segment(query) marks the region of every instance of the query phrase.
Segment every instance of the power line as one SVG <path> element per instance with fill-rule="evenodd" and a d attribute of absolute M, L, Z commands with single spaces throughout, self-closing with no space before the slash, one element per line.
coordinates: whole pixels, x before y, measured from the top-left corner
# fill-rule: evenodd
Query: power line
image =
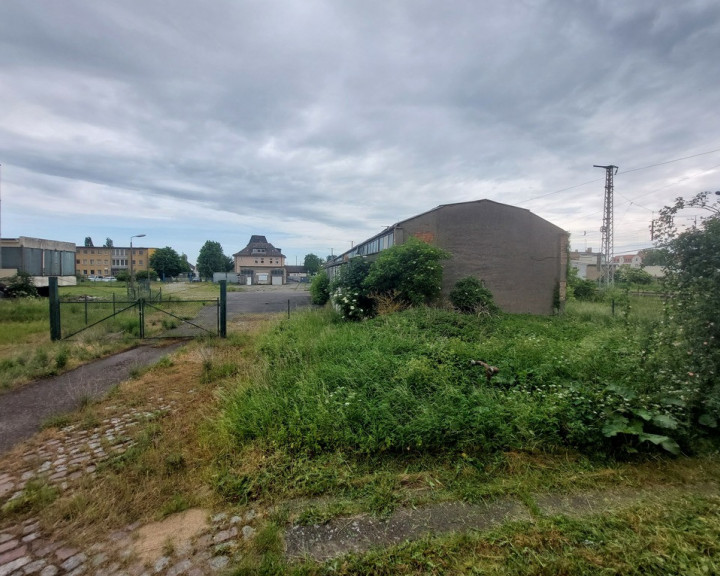
<path fill-rule="evenodd" d="M 718 152 L 720 152 L 720 148 L 708 151 L 673 159 L 658 163 L 622 171 L 618 173 L 620 175 L 652 168 L 677 162 L 684 160 L 693 158 Z M 519 204 L 523 204 L 529 202 L 549 196 L 571 190 L 594 183 L 602 181 L 604 179 L 599 178 L 547 193 L 519 202 Z M 638 198 L 651 193 L 653 192 L 649 192 L 638 197 Z"/>

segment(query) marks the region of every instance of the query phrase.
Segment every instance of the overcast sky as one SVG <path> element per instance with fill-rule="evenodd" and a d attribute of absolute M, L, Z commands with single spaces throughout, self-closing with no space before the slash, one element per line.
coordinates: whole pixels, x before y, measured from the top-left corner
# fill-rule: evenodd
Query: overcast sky
<path fill-rule="evenodd" d="M 592 164 L 620 166 L 615 181 L 615 254 L 648 247 L 651 214 L 677 197 L 720 188 L 720 3 L 715 0 L 495 0 L 282 0 L 3 0 L 0 4 L 0 94 L 1 236 L 31 236 L 79 243 L 88 235 L 100 246 L 109 236 L 117 246 L 127 246 L 131 235 L 146 233 L 135 245 L 176 248 L 194 262 L 205 240 L 218 241 L 228 255 L 243 249 L 252 234 L 263 234 L 294 263 L 308 253 L 339 254 L 391 224 L 443 204 L 485 198 L 526 208 L 570 232 L 572 247 L 600 249 L 605 173 Z"/>

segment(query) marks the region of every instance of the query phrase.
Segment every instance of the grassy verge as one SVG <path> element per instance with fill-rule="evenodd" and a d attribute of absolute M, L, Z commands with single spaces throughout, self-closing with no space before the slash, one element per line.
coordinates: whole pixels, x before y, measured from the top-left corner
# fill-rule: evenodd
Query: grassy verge
<path fill-rule="evenodd" d="M 132 309 L 85 331 L 67 341 L 50 342 L 49 305 L 47 298 L 32 299 L 0 299 L 0 393 L 35 379 L 54 375 L 76 367 L 86 362 L 136 346 L 139 334 L 139 322 L 136 308 Z M 71 334 L 112 315 L 128 305 L 120 303 L 127 300 L 127 289 L 124 283 L 84 282 L 76 286 L 62 287 L 60 291 L 63 335 Z M 180 299 L 215 301 L 219 295 L 219 287 L 211 283 L 183 283 L 171 284 L 153 283 L 152 288 L 154 293 L 162 290 L 164 295 L 162 308 L 178 318 L 149 308 L 146 315 L 146 328 L 150 336 L 179 326 L 182 319 L 194 318 L 202 306 L 202 302 L 183 303 Z M 113 297 L 118 304 L 113 304 Z"/>

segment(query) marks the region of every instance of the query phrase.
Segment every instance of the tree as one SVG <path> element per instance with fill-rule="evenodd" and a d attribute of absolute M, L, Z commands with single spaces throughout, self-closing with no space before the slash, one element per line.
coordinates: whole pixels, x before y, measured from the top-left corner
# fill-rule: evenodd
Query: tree
<path fill-rule="evenodd" d="M 180 256 L 175 250 L 170 247 L 166 247 L 157 250 L 153 253 L 149 260 L 150 265 L 160 276 L 163 280 L 167 278 L 176 276 L 186 268 Z"/>
<path fill-rule="evenodd" d="M 200 250 L 197 261 L 197 267 L 200 278 L 212 278 L 214 272 L 227 272 L 233 270 L 233 262 L 231 258 L 224 255 L 221 245 L 217 242 L 207 240 Z"/>
<path fill-rule="evenodd" d="M 643 267 L 648 266 L 665 266 L 668 259 L 667 249 L 647 249 L 640 252 Z"/>
<path fill-rule="evenodd" d="M 106 238 L 105 244 L 102 246 L 105 248 L 112 248 L 113 246 L 113 241 L 109 238 L 110 237 Z"/>
<path fill-rule="evenodd" d="M 412 238 L 403 244 L 393 246 L 382 252 L 372 266 L 363 284 L 369 292 L 380 294 L 393 294 L 401 301 L 409 305 L 419 305 L 428 303 L 439 296 L 442 288 L 442 271 L 441 261 L 450 257 L 449 253 L 416 238 Z"/>
<path fill-rule="evenodd" d="M 329 288 L 330 290 L 330 282 L 326 271 L 322 271 L 316 274 L 311 283 L 310 288 L 311 300 L 312 304 L 323 305 L 327 303 L 330 297 Z"/>
<path fill-rule="evenodd" d="M 306 269 L 308 274 L 313 275 L 317 274 L 322 268 L 323 260 L 318 256 L 314 254 L 310 253 L 305 256 L 304 261 L 304 266 Z"/>
<path fill-rule="evenodd" d="M 658 247 L 667 251 L 668 258 L 664 283 L 668 296 L 665 303 L 667 312 L 664 327 L 659 338 L 658 362 L 660 366 L 657 372 L 665 379 L 669 379 L 668 385 L 682 390 L 688 412 L 699 424 L 716 429 L 720 423 L 720 202 L 708 192 L 703 192 L 688 200 L 677 198 L 674 204 L 662 209 L 656 225 Z M 707 215 L 695 226 L 682 232 L 678 230 L 674 220 L 680 211 L 688 207 L 705 211 Z"/>
<path fill-rule="evenodd" d="M 94 247 L 94 245 L 91 237 L 89 236 L 87 237 L 85 237 L 84 246 L 87 247 Z"/>
<path fill-rule="evenodd" d="M 645 271 L 639 268 L 633 268 L 628 265 L 623 265 L 616 270 L 614 277 L 617 282 L 622 283 L 641 285 L 648 285 L 652 283 L 653 277 Z"/>

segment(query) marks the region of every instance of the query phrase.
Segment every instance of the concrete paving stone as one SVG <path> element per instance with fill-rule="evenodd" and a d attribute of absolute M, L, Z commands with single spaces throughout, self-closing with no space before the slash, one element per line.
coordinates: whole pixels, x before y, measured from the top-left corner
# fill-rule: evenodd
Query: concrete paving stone
<path fill-rule="evenodd" d="M 102 552 L 97 554 L 96 554 L 91 558 L 91 562 L 92 566 L 97 567 L 106 562 L 108 557 L 106 553 Z"/>
<path fill-rule="evenodd" d="M 43 559 L 39 559 L 29 563 L 23 567 L 23 572 L 27 575 L 36 574 L 40 572 L 44 568 L 47 566 L 47 561 Z"/>
<path fill-rule="evenodd" d="M 248 540 L 252 538 L 255 535 L 256 531 L 252 526 L 248 525 L 247 525 L 242 528 L 242 533 L 243 539 Z"/>
<path fill-rule="evenodd" d="M 228 518 L 226 513 L 219 513 L 212 517 L 211 522 L 216 524 L 221 522 Z"/>
<path fill-rule="evenodd" d="M 165 576 L 178 576 L 187 572 L 191 568 L 192 564 L 189 559 L 184 559 L 178 563 L 173 566 L 167 571 Z"/>
<path fill-rule="evenodd" d="M 29 520 L 24 523 L 22 532 L 25 534 L 36 531 L 40 528 L 40 522 L 33 518 Z"/>
<path fill-rule="evenodd" d="M 85 574 L 87 571 L 87 567 L 84 565 L 82 565 L 67 573 L 67 576 L 79 576 Z"/>
<path fill-rule="evenodd" d="M 1 497 L 15 489 L 15 483 L 13 482 L 3 482 L 5 483 L 0 483 L 0 497 Z"/>
<path fill-rule="evenodd" d="M 12 562 L 19 558 L 25 556 L 27 552 L 27 548 L 26 544 L 21 546 L 13 548 L 4 553 L 0 554 L 0 566 L 2 566 Z M 6 574 L 10 574 L 9 570 Z"/>
<path fill-rule="evenodd" d="M 166 556 L 161 556 L 155 563 L 153 567 L 155 573 L 158 573 L 164 570 L 170 563 L 170 558 Z"/>
<path fill-rule="evenodd" d="M 233 527 L 228 530 L 224 530 L 219 532 L 213 536 L 213 543 L 221 543 L 231 539 L 235 537 L 238 533 L 237 527 Z"/>
<path fill-rule="evenodd" d="M 52 565 L 48 565 L 40 572 L 39 576 L 55 576 L 59 573 L 59 569 L 56 566 Z"/>
<path fill-rule="evenodd" d="M 188 571 L 187 576 L 204 576 L 204 575 L 203 571 L 199 568 L 196 567 L 192 568 Z"/>
<path fill-rule="evenodd" d="M 63 562 L 72 557 L 77 555 L 80 551 L 76 549 L 67 547 L 59 547 L 55 552 L 55 556 L 59 562 Z"/>
<path fill-rule="evenodd" d="M 54 482 L 55 481 L 60 480 L 66 477 L 67 475 L 67 471 L 65 470 L 61 470 L 63 471 L 56 472 L 52 475 L 50 476 L 49 480 Z"/>
<path fill-rule="evenodd" d="M 20 475 L 21 480 L 27 480 L 31 478 L 35 475 L 35 471 L 33 470 L 29 470 L 24 472 Z"/>
<path fill-rule="evenodd" d="M 41 540 L 37 540 L 31 544 L 31 548 L 33 552 L 36 556 L 43 557 L 49 556 L 62 546 L 61 544 L 56 542 L 49 542 Z"/>
<path fill-rule="evenodd" d="M 17 539 L 13 539 L 4 542 L 0 544 L 0 554 L 2 554 L 8 551 L 18 547 L 20 543 Z"/>
<path fill-rule="evenodd" d="M 240 516 L 233 516 L 230 520 L 230 524 L 234 525 L 239 523 L 242 522 L 242 517 Z"/>
<path fill-rule="evenodd" d="M 75 570 L 80 566 L 85 563 L 87 559 L 86 555 L 81 552 L 70 557 L 61 564 L 61 568 L 68 572 Z"/>
<path fill-rule="evenodd" d="M 31 562 L 31 558 L 27 556 L 22 556 L 7 563 L 0 562 L 0 576 L 7 576 L 18 570 L 27 564 Z"/>
<path fill-rule="evenodd" d="M 14 538 L 14 536 L 10 534 L 6 533 L 0 533 L 0 544 L 4 543 L 5 542 Z"/>
<path fill-rule="evenodd" d="M 39 533 L 35 532 L 26 535 L 22 538 L 22 542 L 25 543 L 29 543 L 39 538 L 40 537 Z"/>

